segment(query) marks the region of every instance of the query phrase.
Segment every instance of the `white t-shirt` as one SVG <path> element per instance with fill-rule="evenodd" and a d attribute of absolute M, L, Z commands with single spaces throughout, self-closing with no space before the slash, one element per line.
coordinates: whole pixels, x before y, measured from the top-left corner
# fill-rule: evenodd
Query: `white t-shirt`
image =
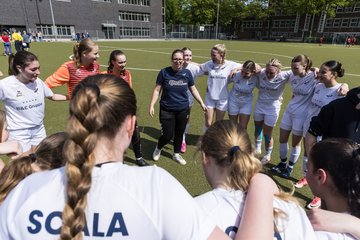
<path fill-rule="evenodd" d="M 230 92 L 230 95 L 229 100 L 232 101 L 239 103 L 251 103 L 253 100 L 253 91 L 256 86 L 258 86 L 258 80 L 259 80 L 257 76 L 252 76 L 251 78 L 247 79 L 243 78 L 240 71 L 229 81 L 233 82 L 233 86 Z"/>
<path fill-rule="evenodd" d="M 216 64 L 211 60 L 207 62 L 200 65 L 200 67 L 203 72 L 207 72 L 208 74 L 207 88 L 208 96 L 213 100 L 228 100 L 228 85 L 229 81 L 228 80 L 229 75 L 233 69 L 242 66 L 241 64 L 231 61 L 225 60 L 224 64 Z"/>
<path fill-rule="evenodd" d="M 339 83 L 332 87 L 328 88 L 322 83 L 318 83 L 315 88 L 313 97 L 312 97 L 310 106 L 308 109 L 306 120 L 305 119 L 303 131 L 304 131 L 304 136 L 305 136 L 309 128 L 312 117 L 317 116 L 319 113 L 322 107 L 326 105 L 332 101 L 339 98 L 344 97 L 339 95 L 337 91 L 340 88 L 341 84 Z"/>
<path fill-rule="evenodd" d="M 356 240 L 356 238 L 348 234 L 344 233 L 339 233 L 327 232 L 321 231 L 317 231 L 315 232 L 317 239 L 318 240 Z"/>
<path fill-rule="evenodd" d="M 92 174 L 92 185 L 87 197 L 88 204 L 85 210 L 87 224 L 84 229 L 84 239 L 206 239 L 214 229 L 215 225 L 205 212 L 199 207 L 195 201 L 177 180 L 164 170 L 155 166 L 140 168 L 133 166 L 129 166 L 119 163 L 105 163 L 100 167 L 94 167 Z M 33 174 L 26 178 L 13 190 L 0 207 L 0 239 L 48 239 L 58 239 L 61 225 L 61 214 L 64 206 L 66 185 L 64 185 L 66 176 L 63 168 Z"/>
<path fill-rule="evenodd" d="M 260 114 L 271 115 L 278 115 L 281 107 L 282 101 L 282 97 L 284 90 L 286 82 L 287 83 L 292 71 L 287 71 L 281 72 L 274 77 L 273 79 L 269 80 L 266 75 L 265 69 L 263 69 L 258 76 L 259 78 L 259 84 L 258 88 L 259 88 L 258 96 L 255 107 L 254 113 Z"/>
<path fill-rule="evenodd" d="M 242 216 L 244 207 L 245 195 L 242 191 L 238 190 L 229 191 L 219 188 L 218 188 L 196 197 L 197 202 L 203 207 L 205 211 L 209 213 L 211 217 L 221 229 L 233 239 L 235 238 L 235 235 Z M 273 203 L 275 208 L 283 210 L 288 215 L 287 219 L 281 218 L 275 221 L 275 223 L 279 231 L 280 238 L 275 234 L 274 239 L 284 239 L 292 240 L 303 239 L 309 240 L 316 239 L 315 236 L 314 231 L 305 213 L 305 211 L 294 203 L 284 201 L 274 197 Z"/>
<path fill-rule="evenodd" d="M 191 73 L 193 77 L 193 78 L 195 82 L 195 79 L 199 76 L 201 76 L 205 74 L 201 69 L 199 65 L 195 64 L 190 62 L 185 68 L 186 69 L 188 69 Z"/>
<path fill-rule="evenodd" d="M 314 92 L 315 87 L 318 82 L 319 81 L 314 78 L 316 77 L 314 73 L 315 72 L 309 71 L 304 77 L 296 76 L 292 74 L 291 75 L 289 79 L 290 86 L 292 87 L 292 92 L 293 94 L 291 99 L 287 106 L 287 110 L 290 114 L 299 115 L 306 115 Z"/>
<path fill-rule="evenodd" d="M 38 78 L 32 83 L 24 84 L 18 80 L 15 76 L 10 76 L 0 81 L 0 100 L 4 102 L 7 119 L 8 127 L 9 130 L 17 130 L 26 129 L 38 126 L 43 124 L 45 106 L 45 102 L 44 98 L 53 96 L 53 92 L 45 85 L 43 81 Z"/>

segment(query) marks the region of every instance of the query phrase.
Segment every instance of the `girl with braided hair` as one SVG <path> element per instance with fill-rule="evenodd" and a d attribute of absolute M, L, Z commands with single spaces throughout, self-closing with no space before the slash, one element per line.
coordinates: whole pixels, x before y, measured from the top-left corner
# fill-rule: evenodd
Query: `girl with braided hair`
<path fill-rule="evenodd" d="M 99 57 L 99 48 L 95 42 L 89 38 L 87 38 L 75 44 L 73 48 L 73 53 L 71 61 L 68 61 L 64 63 L 57 69 L 55 73 L 50 76 L 44 81 L 47 86 L 51 88 L 57 87 L 62 85 L 67 84 L 68 90 L 68 95 L 70 99 L 72 92 L 78 83 L 86 77 L 94 75 L 100 73 L 100 67 L 97 61 Z"/>
<path fill-rule="evenodd" d="M 227 239 L 226 235 L 213 223 L 176 179 L 164 170 L 156 166 L 140 168 L 123 164 L 123 156 L 131 141 L 136 119 L 136 100 L 134 92 L 125 81 L 113 75 L 100 74 L 86 78 L 78 84 L 74 91 L 70 103 L 70 114 L 67 126 L 68 139 L 65 144 L 63 153 L 66 166 L 62 168 L 30 175 L 19 184 L 6 199 L 0 207 L 0 239 L 100 239 L 118 239 L 122 238 L 137 239 Z"/>
<path fill-rule="evenodd" d="M 308 169 L 306 177 L 309 185 L 313 194 L 320 197 L 325 205 L 327 210 L 340 213 L 347 213 L 360 219 L 360 149 L 358 144 L 349 139 L 341 138 L 329 138 L 315 144 L 311 149 L 309 154 L 309 158 L 307 163 Z M 340 239 L 355 239 L 350 236 L 342 233 L 317 232 L 319 239 L 331 239 L 335 239 L 336 235 Z M 344 223 L 340 223 L 337 225 L 345 225 Z"/>
<path fill-rule="evenodd" d="M 35 152 L 21 157 L 10 160 L 4 168 L 2 173 L 0 175 L 0 205 L 12 189 L 16 187 L 19 182 L 29 175 L 35 172 L 49 170 L 53 169 L 58 168 L 64 165 L 64 161 L 62 153 L 64 144 L 68 137 L 68 135 L 64 132 L 60 132 L 51 135 L 47 137 L 35 148 Z"/>
<path fill-rule="evenodd" d="M 248 210 L 248 202 L 255 203 L 259 211 L 257 217 L 257 223 L 252 224 L 258 227 L 253 230 L 258 236 L 247 239 L 287 239 L 315 239 L 315 235 L 303 209 L 295 203 L 290 195 L 283 192 L 278 193 L 275 183 L 271 180 L 272 186 L 261 188 L 257 190 L 262 192 L 260 197 L 250 199 L 248 193 L 253 178 L 260 174 L 262 167 L 261 162 L 255 157 L 249 136 L 241 126 L 229 120 L 222 120 L 214 123 L 201 138 L 198 145 L 198 149 L 201 153 L 203 158 L 202 162 L 205 175 L 213 190 L 197 197 L 196 199 L 203 208 L 210 214 L 212 219 L 216 221 L 217 225 L 233 239 L 243 221 L 247 224 L 243 216 Z M 274 220 L 269 222 L 263 227 L 264 218 L 270 213 Z"/>

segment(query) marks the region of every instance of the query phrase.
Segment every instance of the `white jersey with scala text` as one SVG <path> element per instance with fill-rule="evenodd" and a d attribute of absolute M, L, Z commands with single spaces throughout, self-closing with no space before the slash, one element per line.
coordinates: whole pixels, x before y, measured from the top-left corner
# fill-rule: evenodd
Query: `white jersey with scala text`
<path fill-rule="evenodd" d="M 209 97 L 213 100 L 227 100 L 229 95 L 228 92 L 228 82 L 229 84 L 228 78 L 232 70 L 242 66 L 241 64 L 231 61 L 225 60 L 224 64 L 216 64 L 211 61 L 201 64 L 200 68 L 203 72 L 207 72 L 208 74 L 207 89 L 207 93 Z"/>
<path fill-rule="evenodd" d="M 258 76 L 259 78 L 259 90 L 255 108 L 254 112 L 258 114 L 273 115 L 278 115 L 281 107 L 282 101 L 282 96 L 285 88 L 285 84 L 287 83 L 292 71 L 284 71 L 277 74 L 274 78 L 269 80 L 266 75 L 265 69 L 263 69 Z"/>
<path fill-rule="evenodd" d="M 230 191 L 218 188 L 196 197 L 196 199 L 200 206 L 204 208 L 205 211 L 209 213 L 211 217 L 221 229 L 233 239 L 234 239 L 243 213 L 244 208 L 245 194 L 239 190 L 234 190 Z M 294 203 L 281 200 L 275 197 L 273 203 L 275 209 L 279 209 L 286 213 L 286 217 L 276 219 L 275 224 L 278 231 L 274 235 L 274 239 L 279 240 L 316 240 L 314 231 L 306 215 L 304 210 Z"/>
<path fill-rule="evenodd" d="M 340 88 L 341 84 L 339 83 L 332 87 L 327 88 L 323 83 L 318 83 L 315 88 L 313 98 L 312 96 L 311 102 L 304 125 L 303 132 L 304 130 L 304 137 L 305 136 L 309 128 L 312 117 L 317 116 L 319 113 L 322 107 L 326 105 L 332 101 L 341 97 L 337 91 Z"/>
<path fill-rule="evenodd" d="M 215 228 L 215 224 L 177 180 L 164 170 L 155 166 L 140 168 L 133 166 L 128 166 L 121 163 L 112 162 L 94 168 L 92 172 L 92 185 L 87 197 L 87 206 L 85 210 L 86 223 L 83 232 L 84 239 L 173 239 L 177 240 L 192 239 L 206 239 Z M 66 188 L 65 183 L 66 175 L 63 168 L 50 171 L 35 173 L 26 178 L 13 190 L 0 207 L 0 239 L 52 240 L 58 239 L 61 226 L 61 216 L 64 206 Z"/>
<path fill-rule="evenodd" d="M 306 115 L 313 96 L 314 91 L 315 87 L 318 82 L 315 78 L 316 76 L 314 72 L 310 71 L 303 77 L 298 76 L 291 74 L 289 80 L 290 85 L 292 89 L 292 98 L 288 104 L 286 110 L 291 114 L 304 116 L 302 115 Z"/>
<path fill-rule="evenodd" d="M 53 92 L 38 78 L 33 82 L 27 83 L 29 84 L 24 84 L 18 80 L 15 76 L 10 76 L 0 81 L 0 100 L 4 102 L 8 126 L 8 130 L 17 130 L 26 129 L 38 126 L 43 124 L 45 106 L 45 102 L 44 98 L 53 96 Z"/>
<path fill-rule="evenodd" d="M 233 86 L 230 92 L 230 95 L 229 100 L 238 103 L 249 103 L 251 104 L 253 100 L 253 92 L 254 88 L 258 86 L 258 77 L 256 76 L 252 76 L 251 78 L 247 79 L 243 78 L 240 71 L 234 77 L 229 80 L 233 82 Z"/>

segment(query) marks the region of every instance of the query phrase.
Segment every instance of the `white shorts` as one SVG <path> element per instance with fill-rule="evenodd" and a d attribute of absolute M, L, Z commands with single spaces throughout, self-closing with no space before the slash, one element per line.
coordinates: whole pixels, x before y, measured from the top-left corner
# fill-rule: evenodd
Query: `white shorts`
<path fill-rule="evenodd" d="M 283 115 L 280 127 L 281 128 L 288 131 L 292 131 L 292 134 L 298 136 L 302 136 L 303 134 L 303 128 L 306 116 L 301 116 L 292 114 L 287 111 L 285 111 Z"/>
<path fill-rule="evenodd" d="M 220 100 L 214 100 L 209 98 L 208 93 L 205 98 L 205 104 L 207 108 L 211 108 L 214 109 L 214 108 L 221 111 L 227 111 L 228 105 L 228 99 Z"/>
<path fill-rule="evenodd" d="M 32 146 L 37 146 L 46 136 L 46 131 L 44 126 L 43 124 L 38 126 L 26 129 L 16 130 L 9 130 L 9 140 L 16 140 L 21 144 L 23 152 L 30 150 Z"/>
<path fill-rule="evenodd" d="M 258 113 L 254 113 L 254 121 L 259 122 L 263 121 L 265 125 L 266 125 L 270 127 L 275 127 L 276 123 L 278 119 L 279 115 L 271 115 Z"/>
<path fill-rule="evenodd" d="M 229 100 L 228 105 L 228 111 L 229 115 L 235 116 L 240 114 L 251 115 L 252 109 L 252 102 L 244 103 L 246 102 L 237 102 Z"/>
<path fill-rule="evenodd" d="M 255 107 L 254 114 L 254 121 L 264 121 L 264 124 L 271 127 L 275 127 L 277 121 L 279 116 L 280 111 L 281 103 L 280 101 L 277 101 L 271 104 L 266 104 L 257 102 Z"/>

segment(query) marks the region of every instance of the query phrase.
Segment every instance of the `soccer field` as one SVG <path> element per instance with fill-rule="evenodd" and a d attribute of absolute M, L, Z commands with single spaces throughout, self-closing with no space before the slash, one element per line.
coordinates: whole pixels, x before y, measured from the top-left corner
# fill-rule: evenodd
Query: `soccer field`
<path fill-rule="evenodd" d="M 290 62 L 294 55 L 307 54 L 313 61 L 313 66 L 320 67 L 322 62 L 333 59 L 340 61 L 345 69 L 345 76 L 337 80 L 341 82 L 347 82 L 351 88 L 360 85 L 360 67 L 356 57 L 360 55 L 359 45 L 348 49 L 341 45 L 326 45 L 320 46 L 316 44 L 265 42 L 223 41 L 137 41 L 132 41 L 124 41 L 98 42 L 100 50 L 100 62 L 102 70 L 106 70 L 108 56 L 112 50 L 119 49 L 123 50 L 127 57 L 127 68 L 131 70 L 133 77 L 133 85 L 138 101 L 138 122 L 142 130 L 142 148 L 144 157 L 150 164 L 154 164 L 151 156 L 160 134 L 160 126 L 157 112 L 154 118 L 149 117 L 148 110 L 151 96 L 157 75 L 160 69 L 170 65 L 170 53 L 177 48 L 190 47 L 193 52 L 193 62 L 202 63 L 210 59 L 210 48 L 217 43 L 224 43 L 227 48 L 227 59 L 242 63 L 247 60 L 252 60 L 263 66 L 271 58 L 277 58 L 282 62 L 284 70 L 290 70 Z M 195 103 L 191 113 L 190 133 L 187 137 L 188 149 L 184 156 L 188 165 L 182 166 L 171 159 L 173 146 L 168 144 L 165 148 L 160 159 L 156 164 L 166 169 L 178 179 L 193 196 L 200 194 L 210 189 L 203 174 L 200 155 L 196 153 L 196 142 L 202 131 L 204 123 L 203 114 L 198 104 Z M 40 78 L 44 80 L 56 70 L 63 62 L 68 61 L 72 52 L 73 42 L 44 42 L 40 43 L 32 43 L 30 50 L 39 57 L 41 68 Z M 68 102 L 58 102 L 46 101 L 45 125 L 48 135 L 65 129 L 68 112 Z M 291 91 L 288 85 L 285 91 L 281 115 L 273 132 L 274 146 L 271 163 L 263 169 L 271 175 L 267 170 L 279 161 L 278 144 L 279 126 L 282 113 L 291 96 Z M 301 156 L 295 166 L 295 170 L 289 180 L 284 179 L 276 175 L 272 177 L 285 191 L 292 191 L 292 183 L 301 177 Z M 299 198 L 300 203 L 304 206 L 312 197 L 308 187 L 295 191 L 295 196 Z M 196 86 L 204 100 L 206 86 L 206 77 L 201 77 L 196 80 Z M 7 57 L 0 57 L 0 71 L 7 73 Z M 132 151 L 128 149 L 125 161 L 133 165 L 134 156 Z M 248 130 L 252 139 L 254 130 L 252 118 Z M 66 93 L 66 87 L 52 89 L 57 93 Z M 157 103 L 155 111 L 160 109 Z"/>

